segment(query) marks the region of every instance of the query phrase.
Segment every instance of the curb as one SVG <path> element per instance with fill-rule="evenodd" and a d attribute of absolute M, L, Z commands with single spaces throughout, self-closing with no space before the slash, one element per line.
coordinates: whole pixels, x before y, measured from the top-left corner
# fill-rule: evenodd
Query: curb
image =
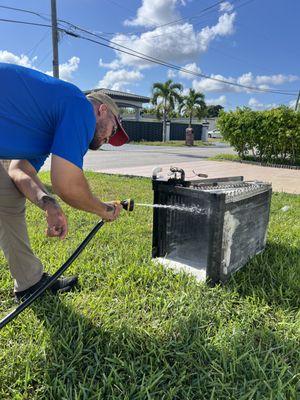
<path fill-rule="evenodd" d="M 229 161 L 239 163 L 256 165 L 264 167 L 269 167 L 278 168 L 289 169 L 300 170 L 300 166 L 289 165 L 279 164 L 265 163 L 253 161 L 241 160 L 223 160 L 225 161 Z"/>

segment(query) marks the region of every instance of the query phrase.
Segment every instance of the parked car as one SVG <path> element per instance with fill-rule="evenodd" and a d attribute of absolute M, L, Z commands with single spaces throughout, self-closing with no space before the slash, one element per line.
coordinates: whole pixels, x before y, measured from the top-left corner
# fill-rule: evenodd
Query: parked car
<path fill-rule="evenodd" d="M 222 138 L 222 136 L 220 132 L 221 131 L 217 129 L 213 129 L 213 130 L 208 131 L 208 137 L 211 138 Z"/>

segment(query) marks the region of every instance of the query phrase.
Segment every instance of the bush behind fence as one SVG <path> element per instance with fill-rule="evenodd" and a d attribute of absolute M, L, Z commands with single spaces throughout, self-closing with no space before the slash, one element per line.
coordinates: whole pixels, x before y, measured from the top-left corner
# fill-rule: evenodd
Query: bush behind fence
<path fill-rule="evenodd" d="M 235 149 L 243 160 L 250 155 L 261 162 L 292 164 L 300 163 L 300 113 L 283 106 L 275 109 L 262 111 L 254 111 L 248 108 L 238 109 L 234 111 L 225 112 L 221 112 L 218 122 L 218 126 L 223 136 Z"/>

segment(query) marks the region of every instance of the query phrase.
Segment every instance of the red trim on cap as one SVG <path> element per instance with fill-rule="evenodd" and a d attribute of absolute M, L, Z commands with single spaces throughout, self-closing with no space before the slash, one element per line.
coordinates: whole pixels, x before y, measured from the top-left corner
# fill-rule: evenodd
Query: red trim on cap
<path fill-rule="evenodd" d="M 120 122 L 116 117 L 115 119 L 116 121 L 119 129 L 117 131 L 109 140 L 108 143 L 114 146 L 119 146 L 123 145 L 129 141 L 129 137 L 122 126 Z"/>

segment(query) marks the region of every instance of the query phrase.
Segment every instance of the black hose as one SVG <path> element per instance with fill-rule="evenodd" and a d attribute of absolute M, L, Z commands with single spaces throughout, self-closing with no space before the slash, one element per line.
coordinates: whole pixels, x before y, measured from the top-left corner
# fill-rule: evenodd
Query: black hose
<path fill-rule="evenodd" d="M 79 255 L 94 236 L 101 227 L 103 226 L 104 222 L 103 220 L 100 220 L 84 240 L 77 248 L 74 252 L 69 258 L 51 277 L 45 284 L 40 287 L 23 302 L 14 310 L 6 316 L 0 321 L 0 329 L 1 329 L 18 315 L 25 309 L 30 305 L 48 289 L 65 271 L 73 262 Z"/>

